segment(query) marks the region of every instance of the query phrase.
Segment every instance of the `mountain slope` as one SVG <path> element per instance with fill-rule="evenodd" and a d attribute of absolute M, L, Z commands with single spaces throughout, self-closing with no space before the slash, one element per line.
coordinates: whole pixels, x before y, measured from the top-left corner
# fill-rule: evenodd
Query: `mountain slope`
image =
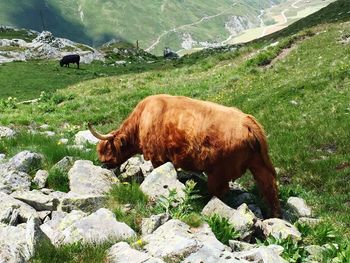
<path fill-rule="evenodd" d="M 100 0 L 94 1 L 79 0 L 75 1 L 63 0 L 20 0 L 16 1 L 1 1 L 0 6 L 0 24 L 29 28 L 41 31 L 43 29 L 49 30 L 59 37 L 65 37 L 75 41 L 85 43 L 92 46 L 96 46 L 113 38 L 122 39 L 135 43 L 138 39 L 142 48 L 158 53 L 162 51 L 163 47 L 168 45 L 177 50 L 182 48 L 181 43 L 189 45 L 192 39 L 198 42 L 205 42 L 199 45 L 206 45 L 206 42 L 219 42 L 225 40 L 230 35 L 230 31 L 238 29 L 238 33 L 242 30 L 259 24 L 258 17 L 260 10 L 286 0 L 251 0 L 247 1 L 241 0 L 235 1 L 229 0 L 207 1 L 200 0 L 190 1 L 185 0 L 129 1 L 119 1 L 115 0 L 107 1 Z"/>

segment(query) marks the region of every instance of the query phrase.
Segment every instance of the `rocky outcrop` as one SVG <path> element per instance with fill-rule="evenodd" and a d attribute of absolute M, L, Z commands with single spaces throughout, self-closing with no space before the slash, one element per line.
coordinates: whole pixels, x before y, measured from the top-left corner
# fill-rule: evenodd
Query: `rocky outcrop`
<path fill-rule="evenodd" d="M 6 47 L 7 46 L 16 47 L 9 51 L 0 51 L 0 63 L 3 63 L 15 61 L 25 61 L 31 59 L 58 59 L 68 54 L 74 53 L 79 54 L 81 58 L 80 63 L 90 63 L 94 60 L 104 60 L 104 56 L 101 52 L 86 45 L 82 44 L 76 43 L 67 39 L 54 37 L 52 33 L 48 31 L 44 31 L 40 33 L 36 32 L 34 33 L 38 36 L 30 42 L 20 39 L 0 39 L 0 46 Z M 16 30 L 14 29 L 7 29 L 10 30 Z"/>

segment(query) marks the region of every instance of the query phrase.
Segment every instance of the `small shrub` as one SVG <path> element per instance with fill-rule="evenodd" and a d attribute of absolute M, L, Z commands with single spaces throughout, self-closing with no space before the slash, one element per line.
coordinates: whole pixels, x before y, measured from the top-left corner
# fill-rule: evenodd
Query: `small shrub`
<path fill-rule="evenodd" d="M 159 197 L 155 210 L 159 212 L 164 212 L 170 214 L 172 218 L 176 218 L 182 220 L 190 215 L 194 210 L 194 201 L 202 197 L 196 193 L 199 191 L 195 189 L 196 183 L 192 180 L 187 180 L 184 191 L 185 195 L 184 197 L 179 197 L 175 189 L 170 189 L 168 197 L 162 196 Z"/>
<path fill-rule="evenodd" d="M 349 263 L 350 261 L 350 247 L 349 243 L 347 244 L 343 244 L 339 246 L 334 244 L 330 244 L 326 245 L 324 251 L 323 249 L 322 258 L 322 262 L 341 263 Z"/>
<path fill-rule="evenodd" d="M 0 111 L 3 111 L 7 109 L 13 109 L 17 108 L 17 98 L 13 97 L 9 97 L 6 99 L 1 99 L 0 102 Z"/>
<path fill-rule="evenodd" d="M 200 214 L 192 212 L 193 213 L 187 214 L 189 215 L 184 215 L 181 220 L 188 225 L 192 227 L 199 227 L 203 222 L 202 216 Z"/>
<path fill-rule="evenodd" d="M 282 246 L 284 249 L 281 256 L 286 260 L 291 263 L 299 263 L 304 262 L 308 255 L 307 251 L 304 248 L 304 246 L 295 241 L 289 236 L 289 237 L 284 239 L 280 238 L 276 238 L 272 236 L 269 236 L 262 242 L 258 240 L 257 241 L 258 244 L 262 244 L 266 246 L 271 245 L 273 244 Z"/>
<path fill-rule="evenodd" d="M 207 222 L 211 228 L 217 239 L 224 244 L 228 245 L 229 244 L 229 240 L 237 239 L 240 235 L 240 233 L 234 229 L 234 228 L 229 222 L 227 218 L 221 217 L 221 216 L 217 214 L 213 214 L 213 215 L 206 219 Z"/>

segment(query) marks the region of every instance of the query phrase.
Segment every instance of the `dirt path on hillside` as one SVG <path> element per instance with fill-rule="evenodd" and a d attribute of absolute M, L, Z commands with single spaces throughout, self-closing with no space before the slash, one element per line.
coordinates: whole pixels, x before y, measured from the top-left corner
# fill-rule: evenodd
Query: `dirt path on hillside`
<path fill-rule="evenodd" d="M 185 27 L 197 25 L 205 21 L 212 19 L 221 15 L 222 15 L 228 11 L 223 11 L 219 13 L 211 16 L 205 16 L 203 17 L 199 20 L 195 22 L 189 24 L 181 25 L 172 29 L 165 31 L 160 35 L 159 36 L 154 43 L 149 46 L 149 47 L 144 50 L 148 52 L 149 52 L 155 48 L 163 37 L 171 32 L 176 32 L 177 30 L 185 28 Z M 232 5 L 235 6 L 235 4 Z"/>

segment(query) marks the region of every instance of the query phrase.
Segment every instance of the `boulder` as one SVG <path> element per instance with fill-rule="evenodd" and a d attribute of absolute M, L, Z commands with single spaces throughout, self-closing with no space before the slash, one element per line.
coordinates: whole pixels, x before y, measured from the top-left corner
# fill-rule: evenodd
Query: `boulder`
<path fill-rule="evenodd" d="M 42 211 L 49 210 L 49 211 L 56 210 L 58 203 L 58 199 L 52 197 L 48 195 L 43 194 L 41 191 L 37 190 L 27 191 L 19 190 L 12 193 L 11 196 L 17 199 L 18 200 L 22 201 L 27 204 L 34 208 L 38 211 Z"/>
<path fill-rule="evenodd" d="M 191 233 L 193 234 L 193 238 L 198 241 L 201 245 L 200 249 L 187 257 L 181 262 L 187 263 L 198 262 L 215 263 L 219 262 L 220 263 L 239 263 L 239 262 L 243 263 L 248 261 L 240 261 L 235 258 L 229 247 L 226 246 L 217 240 L 210 227 L 208 224 L 204 223 L 203 225 L 198 228 L 191 229 Z"/>
<path fill-rule="evenodd" d="M 46 184 L 47 179 L 49 175 L 48 171 L 44 170 L 38 170 L 35 175 L 34 180 L 33 178 L 33 183 L 35 183 L 38 187 L 40 189 L 44 188 Z"/>
<path fill-rule="evenodd" d="M 297 228 L 288 222 L 278 218 L 270 218 L 272 219 L 267 219 L 262 222 L 262 224 L 263 232 L 265 236 L 269 236 L 271 235 L 276 238 L 280 239 L 284 239 L 290 236 L 292 239 L 296 240 L 300 240 L 301 238 L 301 234 L 297 229 Z"/>
<path fill-rule="evenodd" d="M 30 258 L 34 255 L 35 248 L 38 243 L 46 238 L 42 232 L 39 227 L 39 223 L 38 219 L 31 217 L 26 224 L 21 224 L 16 227 L 14 226 L 6 226 L 0 228 L 0 262 L 6 262 L 21 263 L 28 262 Z"/>
<path fill-rule="evenodd" d="M 31 180 L 30 176 L 26 173 L 15 170 L 9 168 L 7 164 L 3 165 L 0 165 L 0 192 L 8 193 L 9 194 L 14 191 L 17 190 L 25 190 L 29 191 L 31 183 L 30 180 Z"/>
<path fill-rule="evenodd" d="M 142 175 L 145 177 L 153 171 L 153 166 L 151 162 L 144 159 L 143 155 L 138 155 L 140 156 L 135 156 L 131 158 L 130 158 L 120 166 L 120 172 L 123 173 L 133 174 L 137 173 L 138 174 L 141 170 Z"/>
<path fill-rule="evenodd" d="M 120 166 L 120 174 L 118 177 L 119 180 L 123 182 L 128 182 L 135 181 L 139 183 L 140 184 L 143 182 L 144 178 L 140 165 L 142 164 L 142 159 L 138 156 L 129 159 L 124 163 Z"/>
<path fill-rule="evenodd" d="M 165 258 L 170 261 L 176 261 L 193 253 L 199 250 L 201 244 L 196 240 L 193 237 L 190 233 L 190 227 L 181 221 L 176 219 L 172 219 L 161 226 L 157 229 L 151 234 L 144 237 L 143 236 L 143 240 L 146 244 L 144 248 L 148 254 L 154 256 L 154 257 Z"/>
<path fill-rule="evenodd" d="M 60 161 L 53 165 L 51 169 L 53 170 L 57 170 L 63 173 L 68 173 L 68 172 L 72 167 L 74 163 L 74 160 L 72 156 L 64 156 Z"/>
<path fill-rule="evenodd" d="M 131 263 L 129 262 L 136 263 L 149 263 L 154 262 L 154 263 L 158 262 L 160 263 L 165 262 L 159 258 L 155 258 L 151 256 L 146 253 L 139 251 L 130 247 L 130 245 L 125 242 L 118 242 L 118 243 L 112 246 L 108 251 L 108 253 L 107 258 L 109 263 Z"/>
<path fill-rule="evenodd" d="M 117 183 L 118 179 L 114 176 L 112 172 L 106 169 L 93 165 L 92 161 L 83 160 L 79 160 L 74 163 L 72 168 L 68 171 L 69 183 L 71 192 L 74 193 L 83 195 L 87 194 L 98 195 L 104 194 L 110 190 L 113 184 Z"/>
<path fill-rule="evenodd" d="M 151 217 L 142 219 L 141 228 L 142 235 L 145 235 L 153 233 L 156 229 L 167 221 L 169 220 L 169 215 L 165 213 L 161 213 L 163 214 L 153 215 L 151 215 Z"/>
<path fill-rule="evenodd" d="M 0 212 L 0 223 L 6 225 L 16 226 L 19 222 L 19 210 L 14 206 L 10 206 L 12 207 L 9 207 L 5 210 Z"/>
<path fill-rule="evenodd" d="M 38 218 L 38 214 L 37 214 L 36 210 L 27 204 L 19 200 L 18 200 L 11 196 L 4 193 L 0 192 L 0 211 L 8 211 L 12 210 L 11 215 L 15 209 L 18 213 L 18 223 L 28 222 L 27 221 L 32 215 L 34 218 Z"/>
<path fill-rule="evenodd" d="M 115 215 L 110 211 L 104 208 L 102 208 L 89 215 L 81 211 L 75 210 L 68 214 L 64 212 L 53 212 L 52 219 L 41 226 L 41 228 L 45 234 L 49 237 L 51 241 L 54 245 L 67 244 L 71 244 L 76 242 L 91 243 L 100 243 L 113 240 L 124 240 L 130 238 L 135 237 L 136 233 L 128 226 L 124 223 L 119 222 L 115 219 Z"/>
<path fill-rule="evenodd" d="M 238 252 L 252 249 L 253 248 L 257 247 L 256 245 L 245 242 L 240 241 L 236 240 L 229 240 L 229 244 L 233 252 Z"/>
<path fill-rule="evenodd" d="M 0 126 L 0 138 L 6 138 L 4 137 L 9 138 L 14 137 L 16 134 L 17 133 L 13 130 L 9 128 L 4 126 Z"/>
<path fill-rule="evenodd" d="M 281 257 L 272 249 L 268 247 L 262 246 L 257 248 L 253 248 L 249 250 L 240 252 L 235 252 L 233 253 L 235 257 L 239 258 L 241 260 L 248 260 L 249 262 L 270 263 L 289 263 Z"/>
<path fill-rule="evenodd" d="M 306 224 L 310 226 L 314 226 L 318 224 L 322 221 L 321 219 L 313 218 L 304 217 L 300 217 L 297 222 L 301 224 Z"/>
<path fill-rule="evenodd" d="M 89 130 L 83 130 L 85 131 L 80 131 L 76 134 L 75 135 L 75 143 L 78 145 L 83 145 L 88 143 L 89 144 L 97 144 L 99 141 L 100 140 L 93 136 Z"/>
<path fill-rule="evenodd" d="M 33 170 L 38 168 L 41 164 L 43 159 L 43 157 L 41 154 L 35 153 L 25 150 L 17 154 L 11 158 L 7 164 L 12 169 L 26 173 L 28 173 Z"/>
<path fill-rule="evenodd" d="M 311 217 L 312 214 L 311 209 L 306 203 L 304 199 L 297 197 L 289 197 L 287 201 L 287 206 L 292 213 L 299 218 L 300 217 Z"/>
<path fill-rule="evenodd" d="M 163 259 L 168 262 L 177 262 L 181 260 L 181 262 L 241 262 L 234 259 L 233 255 L 228 247 L 219 242 L 211 230 L 208 224 L 204 224 L 198 228 L 191 228 L 186 224 L 181 221 L 176 219 L 173 219 L 168 221 L 158 228 L 151 234 L 144 236 L 142 240 L 145 242 L 144 250 L 150 255 Z"/>
<path fill-rule="evenodd" d="M 246 204 L 242 204 L 241 206 L 236 209 L 234 209 L 228 206 L 216 197 L 213 197 L 206 206 L 202 209 L 202 214 L 206 216 L 210 216 L 214 214 L 217 214 L 223 217 L 227 218 L 234 228 L 236 230 L 240 232 L 242 241 L 250 238 L 254 231 L 254 225 L 257 219 L 256 219 L 255 215 L 251 212 Z"/>
<path fill-rule="evenodd" d="M 70 193 L 66 194 L 60 198 L 60 202 L 58 208 L 59 211 L 70 212 L 74 210 L 80 210 L 84 212 L 94 212 L 99 209 L 103 207 L 105 205 L 107 198 L 105 195 L 100 195 L 88 194 L 82 195 L 69 192 Z"/>
<path fill-rule="evenodd" d="M 179 197 L 184 197 L 184 191 L 185 185 L 180 182 L 177 178 L 177 173 L 172 163 L 169 162 L 155 169 L 146 177 L 144 181 L 140 186 L 141 190 L 150 197 L 154 199 L 158 198 L 160 196 L 169 196 L 169 190 L 175 189 Z"/>

